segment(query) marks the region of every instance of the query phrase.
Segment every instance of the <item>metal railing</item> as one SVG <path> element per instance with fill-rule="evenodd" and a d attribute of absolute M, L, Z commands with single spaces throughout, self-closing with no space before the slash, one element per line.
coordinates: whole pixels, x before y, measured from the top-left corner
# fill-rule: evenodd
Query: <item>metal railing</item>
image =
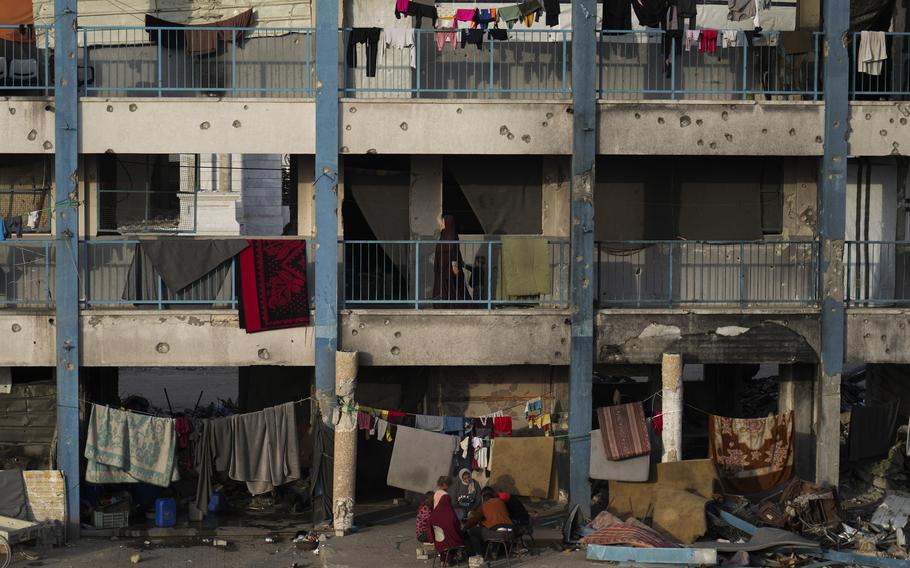
<path fill-rule="evenodd" d="M 846 264 L 845 279 L 845 300 L 848 305 L 859 306 L 910 305 L 910 241 L 847 241 L 844 260 Z"/>
<path fill-rule="evenodd" d="M 814 34 L 814 48 L 809 54 L 788 54 L 768 35 L 758 37 L 750 44 L 742 32 L 737 33 L 736 45 L 725 44 L 722 31 L 718 32 L 716 50 L 702 52 L 699 42 L 675 39 L 661 30 L 634 31 L 624 30 L 606 30 L 600 32 L 597 57 L 598 65 L 598 96 L 603 99 L 744 99 L 758 97 L 796 97 L 813 100 L 820 99 L 820 34 Z"/>
<path fill-rule="evenodd" d="M 248 28 L 114 27 L 93 26 L 81 28 L 81 64 L 91 79 L 84 82 L 80 92 L 86 96 L 183 96 L 201 94 L 212 96 L 255 97 L 311 97 L 314 93 L 314 30 L 310 28 Z"/>
<path fill-rule="evenodd" d="M 852 99 L 873 98 L 905 99 L 910 98 L 910 32 L 884 32 L 887 57 L 879 66 L 872 65 L 865 67 L 860 65 L 861 52 L 860 48 L 861 40 L 861 32 L 853 32 L 852 37 L 852 61 L 850 93 Z M 859 71 L 865 68 L 868 72 Z"/>
<path fill-rule="evenodd" d="M 811 305 L 818 300 L 818 243 L 814 241 L 611 241 L 597 243 L 597 273 L 596 292 L 600 307 L 643 307 L 709 304 L 720 304 L 745 306 L 771 304 L 788 304 Z"/>
<path fill-rule="evenodd" d="M 53 29 L 53 25 L 0 25 L 0 91 L 6 95 L 23 94 L 39 94 L 50 95 L 53 91 L 53 66 L 50 40 Z"/>
<path fill-rule="evenodd" d="M 182 290 L 172 291 L 165 285 L 160 275 L 149 260 L 141 251 L 138 240 L 100 240 L 82 242 L 81 260 L 80 297 L 85 308 L 127 308 L 166 309 L 199 307 L 223 309 L 236 309 L 238 304 L 235 284 L 236 258 L 225 262 L 202 278 Z"/>
<path fill-rule="evenodd" d="M 56 265 L 56 246 L 53 240 L 16 240 L 0 241 L 0 308 L 26 309 L 31 308 L 52 308 L 54 304 L 53 294 Z"/>
<path fill-rule="evenodd" d="M 350 44 L 351 30 L 346 28 L 342 32 L 343 60 L 342 96 L 364 98 L 565 98 L 571 96 L 571 30 L 499 30 L 507 34 L 508 39 L 492 39 L 487 31 L 477 30 L 482 33 L 482 44 L 462 43 L 462 30 L 414 30 L 414 46 L 403 48 L 385 47 L 385 35 L 381 36 L 374 71 L 368 52 L 373 50 L 363 43 Z"/>
<path fill-rule="evenodd" d="M 510 296 L 509 275 L 505 275 L 502 242 L 481 240 L 441 241 L 343 241 L 343 306 L 348 307 L 411 307 L 415 309 L 430 308 L 491 308 L 506 306 L 536 306 L 567 307 L 569 298 L 569 275 L 570 247 L 568 241 L 551 239 L 548 243 L 549 266 L 536 273 L 518 274 L 519 278 L 536 278 L 541 285 L 535 295 Z M 438 250 L 441 259 L 462 259 L 457 275 L 433 266 Z"/>

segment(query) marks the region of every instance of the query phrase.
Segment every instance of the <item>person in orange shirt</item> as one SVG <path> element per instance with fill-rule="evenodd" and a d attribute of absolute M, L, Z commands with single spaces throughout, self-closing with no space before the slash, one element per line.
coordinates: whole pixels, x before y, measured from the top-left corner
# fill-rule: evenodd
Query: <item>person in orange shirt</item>
<path fill-rule="evenodd" d="M 513 529 L 513 524 L 508 512 L 507 504 L 499 498 L 495 490 L 488 487 L 481 492 L 482 504 L 473 511 L 463 527 L 468 536 L 472 554 L 483 554 L 484 546 L 487 541 L 497 538 L 499 534 L 498 529 Z"/>

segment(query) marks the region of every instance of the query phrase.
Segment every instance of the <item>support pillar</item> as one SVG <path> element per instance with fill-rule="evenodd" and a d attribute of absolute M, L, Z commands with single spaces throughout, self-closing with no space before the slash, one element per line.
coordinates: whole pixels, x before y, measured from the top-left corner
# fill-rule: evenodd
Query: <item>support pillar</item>
<path fill-rule="evenodd" d="M 292 160 L 296 171 L 297 197 L 297 236 L 311 237 L 315 235 L 315 214 L 314 159 L 312 155 L 295 155 Z"/>
<path fill-rule="evenodd" d="M 663 424 L 662 435 L 663 451 L 662 462 L 675 462 L 682 460 L 682 450 L 683 434 L 682 429 L 684 404 L 683 399 L 683 360 L 680 354 L 663 353 L 661 367 L 662 387 L 662 402 Z"/>
<path fill-rule="evenodd" d="M 779 378 L 779 389 L 778 412 L 782 414 L 793 411 L 794 445 L 794 463 L 797 476 L 802 479 L 815 479 L 815 442 L 812 430 L 813 418 L 813 389 L 814 369 L 812 365 L 804 364 L 780 365 Z"/>
<path fill-rule="evenodd" d="M 357 453 L 357 413 L 354 401 L 358 368 L 358 352 L 336 352 L 336 390 L 337 396 L 342 405 L 336 408 L 333 474 L 333 523 L 336 536 L 343 536 L 351 531 L 354 526 L 354 507 Z"/>
<path fill-rule="evenodd" d="M 819 193 L 819 230 L 821 242 L 821 354 L 815 390 L 815 428 L 816 440 L 815 479 L 817 483 L 837 486 L 839 479 L 840 431 L 840 389 L 845 347 L 845 325 L 843 260 L 845 231 L 846 193 L 846 177 L 848 153 L 847 135 L 849 108 L 848 92 L 849 60 L 846 46 L 850 15 L 849 2 L 828 1 L 823 3 L 824 37 L 822 46 L 824 77 L 825 123 L 824 152 L 820 173 L 821 186 Z"/>
<path fill-rule="evenodd" d="M 593 191 L 595 178 L 596 126 L 595 58 L 596 48 L 596 0 L 573 0 L 572 5 L 572 59 L 573 129 L 571 195 L 571 299 L 574 312 L 571 319 L 570 406 L 569 412 L 570 498 L 586 516 L 590 514 L 591 490 L 589 478 L 590 446 L 590 433 L 592 422 L 592 383 L 594 352 L 594 300 L 593 296 L 594 244 L 594 214 Z"/>
<path fill-rule="evenodd" d="M 316 400 L 320 413 L 328 428 L 334 428 L 331 424 L 335 402 L 335 364 L 338 330 L 338 236 L 339 131 L 338 69 L 339 53 L 339 2 L 328 1 L 315 4 L 316 12 L 315 53 L 316 115 L 314 183 L 315 187 L 315 239 L 312 248 L 315 260 L 315 372 Z"/>
<path fill-rule="evenodd" d="M 55 56 L 55 163 L 55 239 L 57 268 L 55 274 L 57 418 L 57 466 L 65 474 L 67 513 L 67 537 L 78 538 L 80 525 L 79 466 L 79 367 L 80 363 L 79 318 L 79 285 L 78 281 L 79 249 L 78 243 L 79 227 L 77 206 L 70 203 L 78 198 L 78 124 L 76 0 L 55 0 L 54 10 Z"/>

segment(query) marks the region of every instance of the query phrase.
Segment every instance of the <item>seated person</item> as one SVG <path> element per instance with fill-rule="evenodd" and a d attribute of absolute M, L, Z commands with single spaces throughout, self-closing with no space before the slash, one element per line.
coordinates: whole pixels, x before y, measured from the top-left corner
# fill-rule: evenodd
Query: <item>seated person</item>
<path fill-rule="evenodd" d="M 483 554 L 486 541 L 499 539 L 501 533 L 496 529 L 504 528 L 513 529 L 513 525 L 505 503 L 500 499 L 492 488 L 488 487 L 481 492 L 482 504 L 473 511 L 463 527 L 467 532 L 473 554 Z"/>
<path fill-rule="evenodd" d="M 505 503 L 510 517 L 514 525 L 518 535 L 530 534 L 531 526 L 531 516 L 518 497 L 507 492 L 503 491 L 498 494 L 499 499 Z"/>
<path fill-rule="evenodd" d="M 433 542 L 432 533 L 429 524 L 430 515 L 433 508 L 433 492 L 427 492 L 417 509 L 416 524 L 416 536 L 418 541 L 424 543 Z"/>
<path fill-rule="evenodd" d="M 429 529 L 432 542 L 443 561 L 443 565 L 449 565 L 458 558 L 452 558 L 452 550 L 464 548 L 464 540 L 460 530 L 459 520 L 457 518 L 449 495 L 443 495 L 429 517 Z"/>
<path fill-rule="evenodd" d="M 479 483 L 471 477 L 471 472 L 467 469 L 463 469 L 459 471 L 458 480 L 455 484 L 454 499 L 457 514 L 460 520 L 464 520 L 468 514 L 476 509 L 480 504 L 481 489 Z"/>
<path fill-rule="evenodd" d="M 435 509 L 442 497 L 448 495 L 449 489 L 452 483 L 452 480 L 450 476 L 439 476 L 437 483 L 437 488 L 434 494 L 432 504 L 432 508 Z"/>

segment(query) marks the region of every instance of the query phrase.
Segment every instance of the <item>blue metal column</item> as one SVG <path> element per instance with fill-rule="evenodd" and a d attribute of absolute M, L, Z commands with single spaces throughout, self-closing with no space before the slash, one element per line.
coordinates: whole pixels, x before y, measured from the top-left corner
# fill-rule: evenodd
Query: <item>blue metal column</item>
<path fill-rule="evenodd" d="M 840 384 L 844 360 L 845 328 L 843 259 L 845 231 L 847 158 L 848 154 L 847 132 L 849 107 L 848 94 L 849 59 L 846 44 L 850 15 L 849 1 L 825 0 L 824 5 L 824 45 L 821 52 L 824 57 L 824 86 L 825 120 L 824 153 L 820 174 L 819 211 L 822 247 L 821 270 L 822 295 L 820 368 L 816 378 L 815 413 L 816 454 L 815 461 L 816 482 L 837 486 L 839 475 L 840 413 Z"/>
<path fill-rule="evenodd" d="M 338 266 L 338 236 L 339 98 L 339 4 L 337 0 L 318 0 L 316 4 L 315 64 L 316 78 L 315 184 L 315 281 L 315 377 L 317 402 L 326 424 L 331 424 L 331 410 L 335 403 L 335 355 L 337 348 L 338 324 L 337 280 Z"/>
<path fill-rule="evenodd" d="M 573 306 L 569 390 L 570 499 L 589 515 L 591 498 L 589 477 L 590 435 L 592 416 L 591 396 L 594 354 L 594 309 L 593 286 L 594 252 L 594 213 L 593 196 L 596 143 L 596 76 L 595 61 L 597 38 L 595 29 L 596 15 L 596 0 L 572 0 L 572 71 L 573 119 L 571 235 L 571 281 Z"/>
<path fill-rule="evenodd" d="M 55 286 L 56 318 L 57 444 L 57 467 L 63 470 L 66 479 L 67 533 L 69 538 L 78 538 L 80 525 L 79 468 L 79 375 L 80 353 L 79 333 L 78 226 L 78 208 L 71 203 L 77 202 L 78 150 L 77 38 L 76 24 L 77 0 L 55 0 L 55 86 L 55 200 L 58 205 L 55 210 L 56 256 Z"/>

